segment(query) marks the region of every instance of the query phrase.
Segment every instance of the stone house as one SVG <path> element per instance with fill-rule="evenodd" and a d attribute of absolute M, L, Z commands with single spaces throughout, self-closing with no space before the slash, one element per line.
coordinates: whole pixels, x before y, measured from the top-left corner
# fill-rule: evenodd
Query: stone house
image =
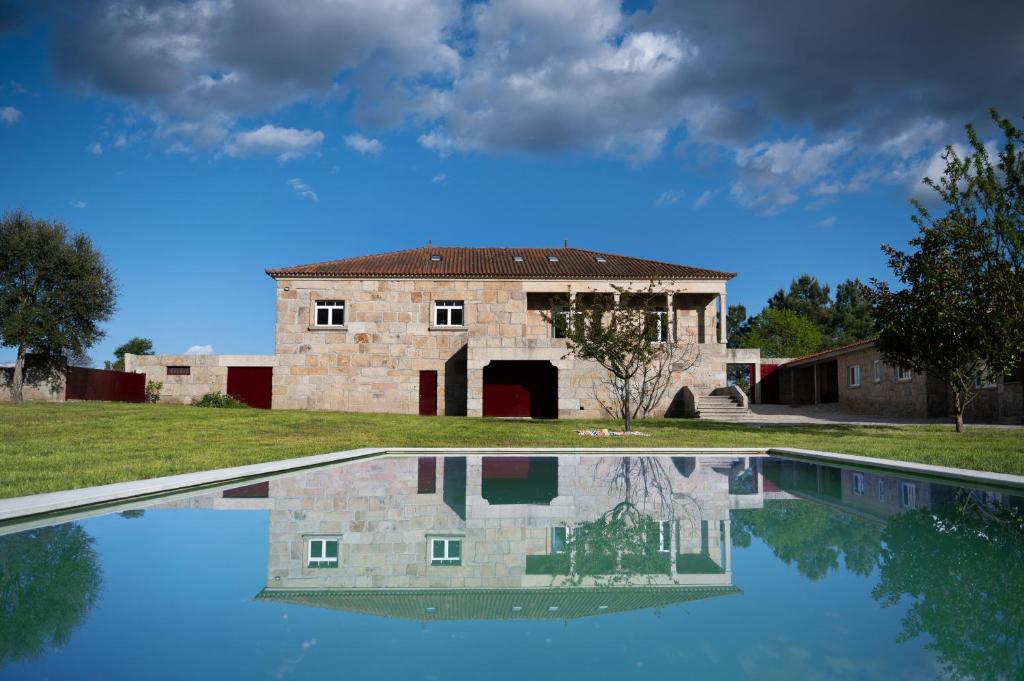
<path fill-rule="evenodd" d="M 887 365 L 882 359 L 873 338 L 788 361 L 779 367 L 779 386 L 780 402 L 791 405 L 832 404 L 845 411 L 863 414 L 909 418 L 931 418 L 950 416 L 951 406 L 945 385 L 937 378 L 928 374 L 920 375 L 904 368 Z M 1018 370 L 991 383 L 979 384 L 980 393 L 968 406 L 965 416 L 968 420 L 1018 424 L 1024 421 L 1024 395 L 1022 391 L 1021 370 Z"/>
<path fill-rule="evenodd" d="M 616 286 L 639 291 L 656 281 L 663 296 L 654 309 L 662 342 L 694 343 L 701 358 L 691 370 L 674 374 L 671 391 L 657 411 L 660 416 L 679 408 L 679 392 L 686 386 L 705 394 L 725 385 L 727 354 L 724 321 L 727 283 L 735 274 L 572 248 L 452 248 L 430 247 L 268 270 L 277 287 L 276 330 L 273 408 L 342 410 L 482 416 L 603 417 L 598 395 L 606 373 L 595 364 L 573 358 L 544 314 L 556 314 L 576 295 L 617 295 Z"/>

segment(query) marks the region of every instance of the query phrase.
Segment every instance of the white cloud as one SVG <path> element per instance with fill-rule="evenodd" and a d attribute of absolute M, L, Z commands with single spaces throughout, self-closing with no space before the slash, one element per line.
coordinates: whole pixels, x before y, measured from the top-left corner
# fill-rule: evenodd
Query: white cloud
<path fill-rule="evenodd" d="M 817 222 L 815 226 L 822 227 L 830 227 L 837 223 L 837 217 L 831 216 L 823 219 Z"/>
<path fill-rule="evenodd" d="M 774 212 L 785 206 L 796 202 L 799 198 L 799 192 L 813 183 L 819 195 L 840 190 L 835 178 L 840 171 L 840 161 L 853 150 L 853 136 L 846 135 L 827 142 L 813 144 L 802 138 L 761 142 L 735 150 L 735 160 L 739 178 L 730 189 L 730 198 L 746 206 L 765 212 Z"/>
<path fill-rule="evenodd" d="M 344 141 L 347 147 L 362 154 L 374 155 L 378 155 L 385 150 L 385 145 L 377 139 L 367 137 L 359 133 L 355 133 L 345 136 Z"/>
<path fill-rule="evenodd" d="M 268 124 L 257 129 L 234 134 L 224 149 L 229 156 L 244 157 L 258 155 L 277 155 L 278 160 L 282 162 L 318 152 L 324 137 L 324 132 L 307 129 L 283 128 Z"/>
<path fill-rule="evenodd" d="M 314 192 L 312 188 L 300 178 L 293 178 L 287 181 L 287 185 L 291 187 L 299 196 L 305 197 L 315 202 L 319 201 L 318 195 Z"/>
<path fill-rule="evenodd" d="M 682 192 L 677 190 L 666 190 L 659 195 L 653 204 L 656 207 L 663 207 L 679 203 L 682 197 Z"/>
<path fill-rule="evenodd" d="M 99 156 L 103 155 L 103 150 L 102 146 L 100 142 L 94 142 L 86 147 L 86 150 L 94 155 Z"/>
<path fill-rule="evenodd" d="M 186 355 L 210 355 L 214 354 L 214 349 L 212 345 L 192 345 L 183 353 Z"/>
<path fill-rule="evenodd" d="M 87 206 L 86 202 L 81 200 L 73 200 L 75 201 L 70 201 L 68 205 L 75 208 L 82 209 L 86 208 Z"/>
<path fill-rule="evenodd" d="M 713 197 L 714 193 L 710 190 L 705 190 L 694 202 L 694 208 L 701 208 L 709 204 Z"/>
<path fill-rule="evenodd" d="M 443 157 L 451 154 L 455 147 L 455 143 L 440 130 L 435 130 L 428 133 L 421 134 L 417 140 L 418 144 L 425 149 L 436 151 Z"/>
<path fill-rule="evenodd" d="M 440 173 L 432 176 L 431 182 L 435 184 L 446 184 L 448 179 L 448 175 L 444 173 Z"/>
<path fill-rule="evenodd" d="M 114 145 L 115 148 L 121 149 L 125 148 L 128 144 L 128 138 L 124 134 L 120 134 L 115 138 Z"/>
<path fill-rule="evenodd" d="M 11 106 L 0 107 L 0 121 L 8 125 L 12 125 L 18 122 L 23 116 L 22 112 L 16 108 Z"/>

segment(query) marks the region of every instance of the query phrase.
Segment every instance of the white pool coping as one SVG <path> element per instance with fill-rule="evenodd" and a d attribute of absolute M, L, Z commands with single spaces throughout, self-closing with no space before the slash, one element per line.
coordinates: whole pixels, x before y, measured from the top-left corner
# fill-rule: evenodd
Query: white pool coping
<path fill-rule="evenodd" d="M 1024 476 L 988 472 L 829 452 L 791 448 L 645 448 L 641 447 L 473 448 L 363 448 L 290 459 L 27 496 L 0 499 L 0 535 L 10 531 L 9 525 L 18 524 L 17 531 L 50 524 L 53 516 L 59 513 L 61 522 L 125 508 L 134 508 L 164 501 L 171 497 L 233 487 L 272 477 L 279 477 L 307 469 L 381 456 L 466 454 L 599 455 L 605 454 L 659 456 L 684 455 L 702 455 L 759 456 L 778 455 L 941 479 L 977 485 L 1024 490 Z"/>

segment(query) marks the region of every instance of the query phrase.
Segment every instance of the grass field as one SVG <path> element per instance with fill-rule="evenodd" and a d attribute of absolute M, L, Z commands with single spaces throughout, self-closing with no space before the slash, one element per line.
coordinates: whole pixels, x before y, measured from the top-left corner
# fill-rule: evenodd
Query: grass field
<path fill-rule="evenodd" d="M 0 497 L 10 497 L 372 446 L 505 446 L 800 447 L 1010 473 L 1024 474 L 1024 429 L 969 428 L 966 434 L 957 435 L 950 426 L 865 426 L 843 425 L 755 426 L 680 419 L 661 419 L 637 423 L 637 428 L 651 435 L 647 438 L 592 438 L 578 436 L 576 428 L 617 427 L 612 421 L 510 421 L 493 419 L 239 409 L 204 409 L 190 406 L 76 402 L 57 404 L 0 405 Z"/>

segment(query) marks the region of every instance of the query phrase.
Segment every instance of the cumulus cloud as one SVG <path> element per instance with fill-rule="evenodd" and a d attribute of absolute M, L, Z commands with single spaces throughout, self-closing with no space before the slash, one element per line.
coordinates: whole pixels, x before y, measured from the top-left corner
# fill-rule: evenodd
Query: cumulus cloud
<path fill-rule="evenodd" d="M 383 143 L 376 139 L 367 137 L 359 133 L 355 133 L 346 136 L 344 139 L 345 145 L 351 149 L 365 155 L 378 155 L 384 151 L 385 147 Z"/>
<path fill-rule="evenodd" d="M 103 150 L 102 146 L 100 142 L 94 142 L 86 146 L 86 150 L 90 153 L 97 156 L 101 156 L 103 154 Z"/>
<path fill-rule="evenodd" d="M 293 178 L 287 181 L 287 183 L 299 196 L 307 198 L 314 202 L 318 202 L 319 198 L 312 188 L 300 178 Z"/>
<path fill-rule="evenodd" d="M 186 355 L 210 355 L 214 354 L 214 349 L 212 345 L 206 344 L 208 345 L 192 345 L 183 353 Z"/>
<path fill-rule="evenodd" d="M 815 224 L 819 227 L 832 227 L 837 221 L 837 217 L 832 216 L 822 219 Z"/>
<path fill-rule="evenodd" d="M 706 190 L 700 194 L 700 195 L 694 202 L 694 208 L 701 208 L 709 204 L 713 197 L 714 193 L 710 190 Z"/>
<path fill-rule="evenodd" d="M 682 199 L 682 192 L 677 190 L 666 190 L 657 197 L 653 203 L 654 207 L 663 207 L 676 204 Z"/>
<path fill-rule="evenodd" d="M 440 173 L 432 176 L 431 182 L 435 184 L 446 184 L 448 179 L 448 175 L 444 173 Z"/>
<path fill-rule="evenodd" d="M 13 106 L 4 106 L 0 108 L 0 121 L 8 125 L 12 125 L 18 122 L 23 116 L 22 112 Z"/>
<path fill-rule="evenodd" d="M 285 159 L 314 152 L 320 142 L 294 150 L 245 138 L 258 130 L 235 132 L 239 120 L 267 115 L 301 101 L 347 99 L 357 125 L 409 129 L 423 148 L 444 155 L 461 152 L 542 154 L 581 149 L 642 163 L 660 154 L 667 145 L 706 146 L 734 161 L 735 175 L 727 196 L 750 206 L 772 211 L 808 196 L 821 200 L 915 172 L 963 123 L 984 117 L 984 106 L 1019 112 L 1024 63 L 1019 57 L 1019 27 L 1024 24 L 1024 3 L 1001 3 L 999 11 L 966 13 L 955 3 L 877 0 L 828 4 L 799 0 L 780 5 L 753 0 L 688 3 L 657 1 L 642 10 L 624 10 L 619 0 L 510 1 L 463 4 L 457 0 L 404 0 L 397 2 L 310 0 L 297 7 L 274 0 L 148 0 L 144 2 L 67 0 L 53 16 L 52 60 L 63 79 L 118 97 L 150 116 L 165 144 L 244 156 L 266 153 Z M 371 153 L 374 140 L 366 139 L 359 153 Z M 798 130 L 791 140 L 778 130 Z"/>
<path fill-rule="evenodd" d="M 87 206 L 86 202 L 81 200 L 73 200 L 75 201 L 70 201 L 68 205 L 75 208 L 82 209 L 86 208 Z"/>
<path fill-rule="evenodd" d="M 308 129 L 283 128 L 267 124 L 257 129 L 234 134 L 225 147 L 225 151 L 229 156 L 244 157 L 259 155 L 276 155 L 279 161 L 283 162 L 317 152 L 324 138 L 324 133 Z"/>

